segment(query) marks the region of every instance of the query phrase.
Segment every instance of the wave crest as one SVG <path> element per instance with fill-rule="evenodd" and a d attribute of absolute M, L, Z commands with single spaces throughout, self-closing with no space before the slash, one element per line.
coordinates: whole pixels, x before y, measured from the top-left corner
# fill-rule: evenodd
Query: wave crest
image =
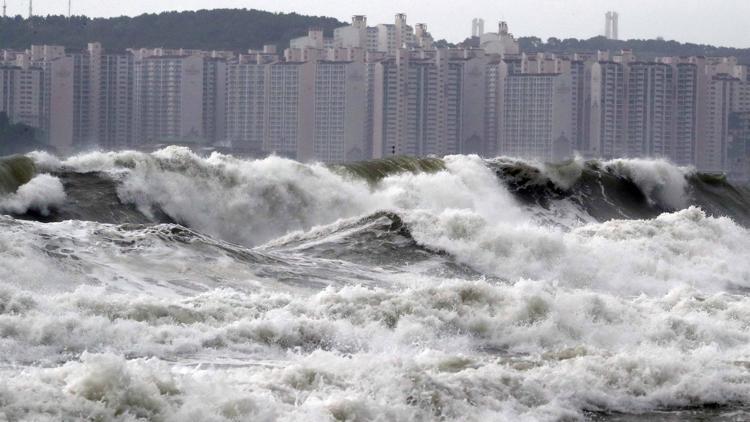
<path fill-rule="evenodd" d="M 66 200 L 66 194 L 62 183 L 59 178 L 45 174 L 36 176 L 27 183 L 20 186 L 16 192 L 0 197 L 0 212 L 21 215 L 30 212 L 37 212 L 44 216 L 49 215 L 51 208 L 61 205 Z"/>

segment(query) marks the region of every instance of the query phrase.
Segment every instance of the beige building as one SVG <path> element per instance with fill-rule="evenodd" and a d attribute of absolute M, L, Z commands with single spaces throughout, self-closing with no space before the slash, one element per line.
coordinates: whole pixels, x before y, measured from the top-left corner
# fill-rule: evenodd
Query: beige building
<path fill-rule="evenodd" d="M 355 15 L 352 19 L 351 25 L 338 28 L 334 30 L 334 46 L 342 48 L 359 48 L 368 51 L 377 51 L 379 44 L 379 37 L 378 28 L 374 27 L 367 27 L 367 16 L 359 15 Z"/>

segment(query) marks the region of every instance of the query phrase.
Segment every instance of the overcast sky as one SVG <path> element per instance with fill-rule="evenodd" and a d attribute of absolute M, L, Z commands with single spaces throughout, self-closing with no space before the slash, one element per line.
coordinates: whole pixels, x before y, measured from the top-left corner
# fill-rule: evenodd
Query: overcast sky
<path fill-rule="evenodd" d="M 348 21 L 353 14 L 366 14 L 371 24 L 393 22 L 393 15 L 398 12 L 406 12 L 410 23 L 425 23 L 436 38 L 446 38 L 450 41 L 460 41 L 470 34 L 471 18 L 480 17 L 485 19 L 487 32 L 494 30 L 499 19 L 508 21 L 512 32 L 518 36 L 536 35 L 545 39 L 551 36 L 584 38 L 604 34 L 604 13 L 610 9 L 620 12 L 620 38 L 653 38 L 661 36 L 667 39 L 745 48 L 750 47 L 750 0 L 518 0 L 510 1 L 488 0 L 258 0 L 73 0 L 73 14 L 83 14 L 91 16 L 136 15 L 141 13 L 208 8 L 248 8 L 329 16 Z M 35 14 L 62 14 L 67 12 L 67 0 L 34 0 Z M 9 14 L 28 14 L 28 0 L 7 0 Z"/>

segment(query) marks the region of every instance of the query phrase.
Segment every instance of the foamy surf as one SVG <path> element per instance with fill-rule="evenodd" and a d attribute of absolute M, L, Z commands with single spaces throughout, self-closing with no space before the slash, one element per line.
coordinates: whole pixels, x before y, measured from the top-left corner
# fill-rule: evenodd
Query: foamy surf
<path fill-rule="evenodd" d="M 745 227 L 744 190 L 662 161 L 571 162 L 558 165 L 458 156 L 422 161 L 399 160 L 338 167 L 302 164 L 276 157 L 251 161 L 218 154 L 203 158 L 177 147 L 153 153 L 91 153 L 61 161 L 46 154 L 33 154 L 37 175 L 0 203 L 21 203 L 0 220 L 0 413 L 6 420 L 552 420 L 653 420 L 664 417 L 743 419 L 750 399 L 750 237 Z"/>

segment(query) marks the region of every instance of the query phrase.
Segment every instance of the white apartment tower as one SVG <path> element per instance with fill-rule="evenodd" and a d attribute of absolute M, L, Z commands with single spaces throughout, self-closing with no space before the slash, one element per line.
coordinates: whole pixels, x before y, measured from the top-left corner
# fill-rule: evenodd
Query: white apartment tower
<path fill-rule="evenodd" d="M 669 64 L 650 62 L 633 62 L 628 67 L 627 94 L 627 143 L 626 154 L 631 157 L 639 157 L 643 156 L 671 158 L 675 156 L 674 121 L 675 112 L 674 69 Z"/>
<path fill-rule="evenodd" d="M 500 124 L 500 136 L 499 145 L 501 154 L 517 157 L 546 160 L 561 160 L 569 157 L 571 153 L 571 117 L 570 113 L 571 93 L 569 80 L 560 74 L 542 73 L 538 74 L 510 74 L 506 77 L 502 120 Z"/>
<path fill-rule="evenodd" d="M 165 55 L 163 56 L 149 56 L 136 61 L 135 72 L 135 105 L 137 112 L 134 120 L 137 142 L 145 144 L 156 144 L 170 142 L 178 142 L 197 143 L 203 140 L 204 58 L 196 55 L 189 56 Z"/>
<path fill-rule="evenodd" d="M 622 157 L 627 155 L 626 136 L 626 124 L 625 120 L 626 112 L 626 66 L 621 63 L 608 60 L 602 60 L 594 63 L 591 68 L 590 91 L 589 152 L 592 156 L 608 158 Z"/>
<path fill-rule="evenodd" d="M 267 64 L 260 58 L 252 58 L 240 57 L 239 62 L 229 64 L 227 74 L 226 129 L 226 139 L 230 142 L 233 149 L 247 154 L 262 155 L 266 123 L 266 108 Z"/>
<path fill-rule="evenodd" d="M 684 166 L 696 164 L 698 135 L 703 126 L 698 118 L 701 110 L 705 103 L 705 98 L 699 94 L 701 86 L 705 86 L 705 74 L 699 71 L 704 68 L 701 59 L 673 64 L 675 75 L 675 146 L 672 158 L 676 164 Z"/>
<path fill-rule="evenodd" d="M 395 155 L 419 156 L 456 154 L 462 151 L 465 133 L 464 126 L 467 121 L 471 129 L 472 142 L 481 146 L 485 144 L 483 130 L 479 129 L 483 115 L 480 110 L 469 108 L 480 115 L 467 119 L 465 112 L 468 101 L 477 101 L 466 97 L 464 90 L 466 79 L 473 79 L 469 92 L 475 94 L 484 92 L 484 70 L 479 63 L 470 63 L 469 59 L 451 56 L 450 50 L 438 50 L 434 55 L 425 56 L 402 49 L 396 57 L 383 60 L 377 63 L 374 68 L 372 121 L 373 135 L 373 156 L 377 158 Z"/>
<path fill-rule="evenodd" d="M 364 63 L 341 61 L 318 61 L 315 67 L 315 91 L 313 153 L 311 159 L 328 163 L 337 163 L 367 159 L 366 152 L 367 91 L 366 70 Z"/>
<path fill-rule="evenodd" d="M 97 104 L 99 110 L 98 114 L 98 144 L 102 147 L 108 149 L 121 149 L 130 148 L 134 143 L 134 129 L 132 123 L 135 116 L 134 97 L 135 58 L 130 54 L 106 54 L 101 57 L 99 79 L 100 86 Z"/>
<path fill-rule="evenodd" d="M 214 144 L 225 139 L 226 135 L 227 75 L 227 62 L 224 58 L 214 57 L 204 58 L 203 65 L 204 65 L 203 74 L 203 133 L 205 141 L 209 144 Z"/>
<path fill-rule="evenodd" d="M 263 148 L 265 152 L 302 160 L 308 159 L 314 155 L 312 138 L 314 133 L 314 61 L 306 62 L 279 62 L 269 65 L 267 84 L 266 111 L 265 130 Z"/>

